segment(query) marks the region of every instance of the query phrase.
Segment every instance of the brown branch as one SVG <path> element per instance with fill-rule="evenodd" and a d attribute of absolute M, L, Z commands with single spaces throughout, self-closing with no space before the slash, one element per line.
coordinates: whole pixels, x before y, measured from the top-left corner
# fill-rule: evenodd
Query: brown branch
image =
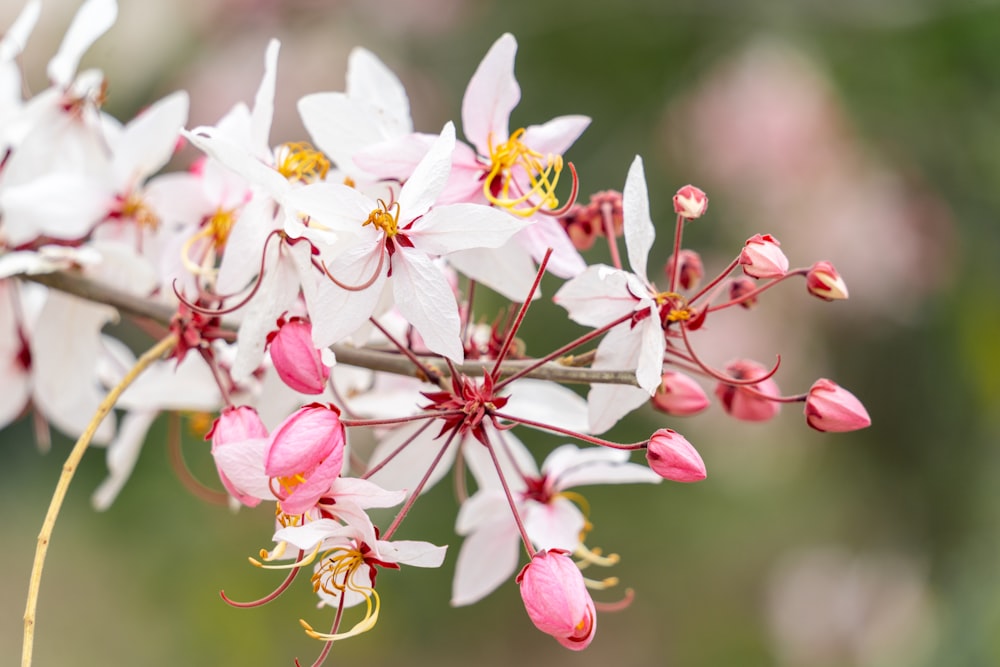
<path fill-rule="evenodd" d="M 47 274 L 25 275 L 20 277 L 81 298 L 114 307 L 126 314 L 155 321 L 167 327 L 175 313 L 167 304 L 133 295 L 99 283 L 72 272 L 56 272 Z M 592 369 L 577 365 L 583 360 L 587 362 L 593 359 L 591 352 L 568 358 L 562 361 L 549 362 L 529 372 L 526 377 L 563 383 L 588 384 L 621 384 L 637 386 L 634 371 Z M 419 377 L 420 373 L 410 360 L 396 352 L 368 347 L 360 348 L 344 344 L 334 344 L 331 348 L 335 353 L 338 363 L 402 375 Z M 456 366 L 458 372 L 471 376 L 477 376 L 489 371 L 489 362 L 469 362 Z M 500 368 L 500 378 L 509 376 L 534 362 L 530 359 L 505 361 Z M 422 355 L 419 360 L 446 374 L 442 358 Z"/>

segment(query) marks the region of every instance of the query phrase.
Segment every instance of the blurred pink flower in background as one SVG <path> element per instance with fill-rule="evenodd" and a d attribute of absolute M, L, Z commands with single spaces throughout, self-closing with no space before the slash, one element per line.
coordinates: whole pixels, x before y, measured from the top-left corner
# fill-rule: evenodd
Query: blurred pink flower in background
<path fill-rule="evenodd" d="M 847 667 L 865 665 L 904 665 L 923 664 L 927 651 L 933 646 L 936 627 L 935 611 L 925 572 L 920 564 L 901 555 L 879 554 L 852 554 L 839 546 L 805 549 L 791 553 L 777 563 L 767 587 L 766 614 L 778 665 L 789 667 Z"/>
<path fill-rule="evenodd" d="M 772 41 L 754 44 L 708 73 L 688 96 L 667 111 L 667 140 L 688 166 L 705 174 L 698 179 L 730 205 L 726 218 L 780 237 L 794 264 L 811 261 L 821 254 L 835 264 L 852 289 L 852 308 L 843 317 L 904 319 L 928 293 L 942 287 L 950 276 L 952 263 L 952 221 L 946 205 L 908 168 L 903 172 L 873 158 L 841 108 L 831 82 L 805 55 L 787 44 Z"/>

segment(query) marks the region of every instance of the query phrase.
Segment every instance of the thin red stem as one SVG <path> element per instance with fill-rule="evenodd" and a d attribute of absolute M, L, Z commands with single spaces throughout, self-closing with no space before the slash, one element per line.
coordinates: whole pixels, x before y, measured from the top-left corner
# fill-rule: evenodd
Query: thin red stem
<path fill-rule="evenodd" d="M 532 544 L 518 510 L 516 502 L 512 494 L 491 441 L 487 447 L 494 465 L 511 510 L 529 559 L 534 556 L 535 550 Z"/>
<path fill-rule="evenodd" d="M 673 255 L 674 261 L 670 279 L 668 292 L 676 292 L 676 288 L 679 276 L 681 263 L 680 258 L 681 242 L 685 218 L 678 214 L 675 229 Z"/>
<path fill-rule="evenodd" d="M 647 441 L 629 444 L 623 444 L 614 442 L 568 429 L 502 413 L 494 412 L 493 417 L 509 421 L 540 430 L 567 436 L 596 445 L 615 449 L 631 451 L 642 449 L 647 446 Z"/>
<path fill-rule="evenodd" d="M 248 608 L 261 606 L 270 602 L 275 599 L 288 588 L 297 575 L 301 567 L 295 567 L 289 573 L 281 584 L 269 594 L 257 600 L 249 602 L 240 602 L 234 601 L 227 597 L 224 590 L 220 590 L 220 596 L 224 602 L 233 607 L 240 608 Z M 299 558 L 301 558 L 304 552 L 300 551 Z"/>
<path fill-rule="evenodd" d="M 548 248 L 540 263 L 534 280 L 529 290 L 527 297 L 519 310 L 512 326 L 509 327 L 503 344 L 498 354 L 493 368 L 491 372 L 494 382 L 498 379 L 500 370 L 502 363 L 509 351 L 517 332 L 523 321 L 534 295 L 537 290 L 552 252 L 552 248 Z"/>
<path fill-rule="evenodd" d="M 393 521 L 383 534 L 382 540 L 389 540 L 398 527 L 406 516 L 427 483 L 431 475 L 441 461 L 445 453 L 452 443 L 459 430 L 454 428 L 448 436 L 443 446 L 441 447 L 419 482 L 413 490 L 404 505 L 397 514 Z"/>

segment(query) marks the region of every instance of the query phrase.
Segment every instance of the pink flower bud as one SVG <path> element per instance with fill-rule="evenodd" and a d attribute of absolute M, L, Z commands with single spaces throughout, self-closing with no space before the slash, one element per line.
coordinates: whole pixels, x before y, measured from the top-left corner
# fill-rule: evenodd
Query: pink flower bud
<path fill-rule="evenodd" d="M 758 301 L 757 296 L 752 296 L 744 299 L 743 297 L 757 289 L 757 284 L 752 280 L 744 275 L 733 279 L 730 283 L 729 288 L 729 296 L 731 301 L 738 301 L 740 306 L 744 308 L 749 309 L 756 305 Z"/>
<path fill-rule="evenodd" d="M 211 440 L 211 450 L 221 482 L 231 495 L 245 505 L 253 507 L 260 503 L 261 497 L 251 493 L 241 484 L 234 481 L 226 471 L 230 461 L 239 461 L 240 465 L 232 467 L 231 472 L 239 473 L 256 466 L 258 471 L 262 465 L 260 458 L 262 443 L 268 436 L 267 430 L 254 408 L 247 406 L 228 406 L 222 412 L 205 436 L 205 440 Z"/>
<path fill-rule="evenodd" d="M 662 412 L 676 416 L 689 416 L 699 413 L 709 405 L 709 400 L 703 389 L 694 379 L 687 375 L 679 372 L 668 371 L 663 374 L 660 387 L 651 399 L 653 407 Z"/>
<path fill-rule="evenodd" d="M 848 290 L 841 276 L 829 261 L 818 261 L 809 270 L 806 277 L 806 285 L 809 293 L 819 298 L 829 301 L 848 298 Z"/>
<path fill-rule="evenodd" d="M 597 192 L 591 195 L 587 208 L 598 235 L 606 235 L 608 225 L 613 231 L 614 237 L 620 237 L 623 233 L 623 196 L 621 192 L 611 190 Z"/>
<path fill-rule="evenodd" d="M 339 419 L 339 411 L 334 407 L 315 403 L 301 408 L 284 420 L 271 435 L 265 455 L 264 464 L 266 475 L 276 482 L 273 486 L 274 493 L 279 497 L 283 511 L 288 515 L 301 514 L 312 508 L 322 495 L 328 492 L 333 481 L 339 476 L 343 463 L 345 440 L 344 428 Z"/>
<path fill-rule="evenodd" d="M 715 394 L 728 414 L 739 420 L 755 422 L 767 421 L 777 415 L 780 409 L 780 403 L 767 397 L 780 397 L 780 390 L 771 377 L 750 385 L 734 385 L 721 382 L 716 386 Z M 726 371 L 737 380 L 750 380 L 767 375 L 768 370 L 758 363 L 747 360 L 738 360 L 727 365 Z"/>
<path fill-rule="evenodd" d="M 646 453 L 647 461 L 651 469 L 665 479 L 680 482 L 696 482 L 705 479 L 707 474 L 704 462 L 697 451 L 686 438 L 671 429 L 658 429 L 648 441 Z"/>
<path fill-rule="evenodd" d="M 674 209 L 677 214 L 688 219 L 695 219 L 701 217 L 707 211 L 708 199 L 705 193 L 698 188 L 692 185 L 686 185 L 678 190 L 673 199 Z"/>
<path fill-rule="evenodd" d="M 804 412 L 808 425 L 819 431 L 842 432 L 857 430 L 870 426 L 871 420 L 864 406 L 854 395 L 828 379 L 822 378 L 814 383 L 808 393 Z"/>
<path fill-rule="evenodd" d="M 695 288 L 697 286 L 704 275 L 704 269 L 702 261 L 699 254 L 692 250 L 684 249 L 680 251 L 680 258 L 679 283 L 681 288 L 687 290 Z M 674 255 L 672 254 L 668 259 L 665 268 L 665 273 L 668 279 L 674 274 Z"/>
<path fill-rule="evenodd" d="M 319 394 L 324 391 L 330 370 L 321 360 L 321 355 L 312 342 L 311 324 L 301 318 L 294 317 L 286 321 L 283 316 L 278 322 L 278 330 L 269 334 L 268 339 L 270 355 L 276 371 L 285 384 L 295 391 L 306 394 Z"/>
<path fill-rule="evenodd" d="M 538 629 L 553 636 L 564 647 L 577 651 L 582 650 L 590 644 L 596 630 L 596 611 L 580 570 L 564 550 L 554 549 L 536 552 L 529 563 L 522 569 L 516 578 L 527 613 Z"/>
<path fill-rule="evenodd" d="M 787 273 L 789 265 L 788 259 L 780 249 L 778 240 L 769 234 L 765 235 L 756 234 L 746 241 L 745 245 L 740 254 L 739 261 L 747 275 L 756 278 L 775 278 L 783 276 Z"/>

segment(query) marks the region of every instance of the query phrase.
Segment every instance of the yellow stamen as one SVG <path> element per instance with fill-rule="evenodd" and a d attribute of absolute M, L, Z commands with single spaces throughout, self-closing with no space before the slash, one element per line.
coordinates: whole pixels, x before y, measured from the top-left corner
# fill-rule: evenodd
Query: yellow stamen
<path fill-rule="evenodd" d="M 275 156 L 276 170 L 289 180 L 308 183 L 325 178 L 331 166 L 330 162 L 321 151 L 316 150 L 308 142 L 293 142 L 282 144 L 277 150 Z"/>
<path fill-rule="evenodd" d="M 685 321 L 691 318 L 694 313 L 683 296 L 675 292 L 660 292 L 654 296 L 657 305 L 661 306 L 669 301 L 673 304 L 677 304 L 679 307 L 671 307 L 665 319 L 670 322 Z"/>
<path fill-rule="evenodd" d="M 212 413 L 201 411 L 185 411 L 182 413 L 187 419 L 187 424 L 189 432 L 194 435 L 203 436 L 210 428 L 214 420 Z"/>
<path fill-rule="evenodd" d="M 344 595 L 348 591 L 359 593 L 365 598 L 366 610 L 364 617 L 349 630 L 337 633 L 322 633 L 315 630 L 305 621 L 300 618 L 300 623 L 310 637 L 324 641 L 335 641 L 359 635 L 373 628 L 377 621 L 380 608 L 380 598 L 374 588 L 356 584 L 353 580 L 354 573 L 361 567 L 366 566 L 363 555 L 355 548 L 338 548 L 325 553 L 323 565 L 311 576 L 315 592 L 321 590 L 332 596 Z"/>
<path fill-rule="evenodd" d="M 398 202 L 388 205 L 381 198 L 378 202 L 379 208 L 372 210 L 362 226 L 371 224 L 385 233 L 386 237 L 391 238 L 398 233 L 398 221 L 400 213 L 400 208 Z"/>
<path fill-rule="evenodd" d="M 617 586 L 620 580 L 616 577 L 609 577 L 602 580 L 595 580 L 587 578 L 584 578 L 584 582 L 587 588 L 594 590 L 605 590 Z"/>
<path fill-rule="evenodd" d="M 590 565 L 594 565 L 608 567 L 615 565 L 620 561 L 620 556 L 615 553 L 610 554 L 607 556 L 602 556 L 602 550 L 598 548 L 591 549 L 581 542 L 576 548 L 573 555 L 580 559 L 578 566 L 582 569 Z"/>
<path fill-rule="evenodd" d="M 494 205 L 506 209 L 513 214 L 525 217 L 531 216 L 542 208 L 557 209 L 559 204 L 555 191 L 563 165 L 563 158 L 558 155 L 544 155 L 531 149 L 522 142 L 525 128 L 520 128 L 511 134 L 507 142 L 494 146 L 491 137 L 488 141 L 491 165 L 483 184 L 483 195 Z M 526 192 L 517 192 L 515 177 L 518 169 L 522 170 L 531 185 Z"/>
<path fill-rule="evenodd" d="M 160 221 L 158 217 L 141 196 L 135 193 L 130 193 L 122 203 L 121 214 L 122 218 L 131 218 L 141 227 L 147 227 L 153 231 L 157 231 Z"/>

